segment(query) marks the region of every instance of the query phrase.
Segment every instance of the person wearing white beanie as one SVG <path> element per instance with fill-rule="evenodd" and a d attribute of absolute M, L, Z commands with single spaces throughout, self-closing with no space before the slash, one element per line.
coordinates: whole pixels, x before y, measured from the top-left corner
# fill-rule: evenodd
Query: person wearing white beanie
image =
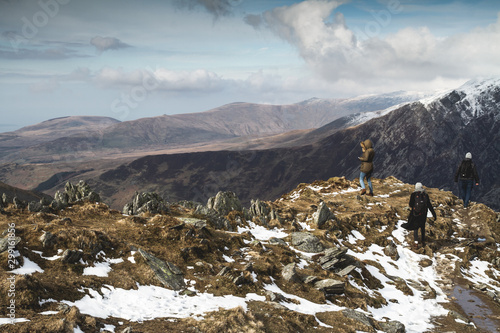
<path fill-rule="evenodd" d="M 474 184 L 477 186 L 479 185 L 479 178 L 477 170 L 475 165 L 472 160 L 472 154 L 469 152 L 467 152 L 464 159 L 460 164 L 456 171 L 454 179 L 456 183 L 458 181 L 459 196 L 463 201 L 464 208 L 468 207 L 471 196 L 472 191 Z"/>
<path fill-rule="evenodd" d="M 427 216 L 428 211 L 430 211 L 436 221 L 437 216 L 434 210 L 428 194 L 426 192 L 421 182 L 417 182 L 415 185 L 415 191 L 411 194 L 409 204 L 411 211 L 408 219 L 408 223 L 401 225 L 405 228 L 409 230 L 414 230 L 414 244 L 415 248 L 418 248 L 419 242 L 418 232 L 420 228 L 421 233 L 420 244 L 425 248 L 425 227 Z"/>

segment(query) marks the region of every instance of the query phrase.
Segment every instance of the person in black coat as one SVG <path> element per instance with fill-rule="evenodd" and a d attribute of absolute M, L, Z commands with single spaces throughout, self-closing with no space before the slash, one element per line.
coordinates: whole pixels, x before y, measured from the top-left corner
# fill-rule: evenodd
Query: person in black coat
<path fill-rule="evenodd" d="M 421 234 L 421 242 L 422 247 L 425 247 L 425 226 L 427 218 L 427 213 L 429 209 L 433 216 L 435 221 L 437 217 L 430 200 L 429 195 L 425 191 L 423 187 L 422 183 L 418 182 L 415 186 L 415 191 L 411 194 L 409 204 L 411 210 L 410 214 L 410 218 L 414 220 L 411 223 L 415 225 L 414 234 L 415 247 L 418 248 L 419 243 L 418 232 L 420 228 Z"/>
<path fill-rule="evenodd" d="M 479 178 L 475 164 L 472 161 L 472 155 L 469 151 L 457 169 L 455 175 L 454 180 L 459 183 L 459 196 L 463 201 L 464 208 L 467 208 L 470 200 L 474 182 L 477 187 L 479 184 Z"/>

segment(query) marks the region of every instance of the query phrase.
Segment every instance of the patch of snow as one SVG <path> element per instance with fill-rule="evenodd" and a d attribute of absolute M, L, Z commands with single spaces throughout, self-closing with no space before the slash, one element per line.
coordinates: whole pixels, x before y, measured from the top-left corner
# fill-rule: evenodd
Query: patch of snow
<path fill-rule="evenodd" d="M 32 261 L 27 258 L 24 258 L 24 262 L 22 267 L 13 270 L 9 272 L 11 273 L 18 274 L 26 274 L 30 275 L 33 273 L 38 272 L 42 273 L 45 271 L 39 267 L 36 263 Z"/>
<path fill-rule="evenodd" d="M 224 254 L 223 255 L 223 259 L 227 262 L 232 263 L 230 262 L 234 262 L 236 261 L 232 258 Z"/>
<path fill-rule="evenodd" d="M 282 238 L 288 236 L 288 233 L 284 232 L 282 227 L 282 229 L 275 228 L 270 230 L 263 226 L 258 225 L 251 221 L 247 221 L 248 227 L 238 227 L 238 233 L 240 234 L 248 231 L 258 240 L 268 240 L 271 238 Z"/>
<path fill-rule="evenodd" d="M 248 301 L 265 301 L 265 296 L 260 296 L 253 293 L 247 294 L 245 298 L 231 295 L 217 296 L 207 293 L 199 293 L 194 296 L 181 295 L 177 292 L 172 290 L 156 286 L 146 286 L 138 285 L 137 290 L 127 290 L 106 285 L 98 292 L 92 289 L 86 289 L 89 293 L 81 299 L 74 302 L 62 301 L 68 305 L 78 307 L 81 313 L 100 318 L 107 318 L 112 317 L 137 322 L 159 318 L 171 317 L 176 318 L 202 317 L 204 313 L 219 310 L 220 308 L 229 309 L 240 306 L 246 311 Z"/>

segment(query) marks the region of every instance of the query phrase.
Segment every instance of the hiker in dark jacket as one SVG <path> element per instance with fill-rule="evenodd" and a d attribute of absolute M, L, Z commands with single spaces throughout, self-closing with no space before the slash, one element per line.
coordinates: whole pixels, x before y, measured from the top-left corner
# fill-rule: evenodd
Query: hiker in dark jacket
<path fill-rule="evenodd" d="M 421 240 L 420 244 L 425 248 L 425 227 L 427 215 L 429 209 L 434 218 L 436 221 L 436 214 L 434 210 L 428 194 L 424 190 L 422 183 L 418 182 L 415 186 L 415 191 L 411 194 L 409 204 L 411 210 L 410 214 L 410 218 L 414 219 L 413 223 L 415 223 L 417 227 L 414 231 L 414 247 L 418 248 L 419 243 L 418 232 L 420 228 L 421 234 Z"/>
<path fill-rule="evenodd" d="M 366 190 L 364 180 L 365 176 L 368 183 L 369 191 L 368 195 L 373 196 L 373 188 L 371 180 L 371 176 L 373 171 L 373 160 L 375 152 L 374 153 L 373 145 L 370 139 L 368 139 L 360 143 L 363 153 L 361 157 L 358 157 L 361 162 L 360 172 L 360 176 L 359 178 L 361 187 L 362 187 L 361 195 L 366 194 Z"/>
<path fill-rule="evenodd" d="M 479 177 L 477 172 L 476 167 L 472 160 L 472 155 L 469 151 L 457 169 L 455 176 L 455 182 L 458 182 L 459 192 L 459 196 L 463 201 L 464 208 L 467 208 L 471 197 L 472 190 L 474 183 L 477 187 L 479 184 Z"/>

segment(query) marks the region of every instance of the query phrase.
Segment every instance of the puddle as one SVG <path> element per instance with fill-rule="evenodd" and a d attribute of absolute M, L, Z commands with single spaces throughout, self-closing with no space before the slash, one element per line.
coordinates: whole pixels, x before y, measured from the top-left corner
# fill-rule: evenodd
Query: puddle
<path fill-rule="evenodd" d="M 463 288 L 460 286 L 456 286 L 453 290 L 452 295 L 456 300 L 463 310 L 474 323 L 477 327 L 488 332 L 496 333 L 500 331 L 496 329 L 498 328 L 498 323 L 489 317 L 495 315 L 489 306 L 484 302 L 477 296 L 476 296 L 472 290 Z"/>

